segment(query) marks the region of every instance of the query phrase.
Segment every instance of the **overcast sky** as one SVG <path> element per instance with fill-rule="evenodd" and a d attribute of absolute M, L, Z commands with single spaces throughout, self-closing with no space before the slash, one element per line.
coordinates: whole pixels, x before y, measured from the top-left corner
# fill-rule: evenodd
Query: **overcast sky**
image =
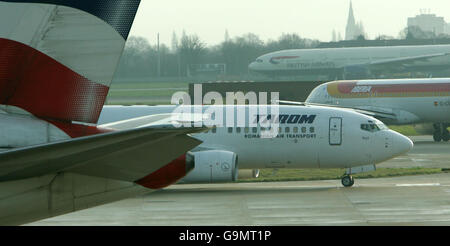
<path fill-rule="evenodd" d="M 230 38 L 251 32 L 257 34 L 265 41 L 278 38 L 282 33 L 296 33 L 303 37 L 327 41 L 331 40 L 333 28 L 345 38 L 345 28 L 348 16 L 349 0 L 196 0 L 142 0 L 131 34 L 146 37 L 152 44 L 156 43 L 157 32 L 161 34 L 161 42 L 170 46 L 173 31 L 180 37 L 183 30 L 188 34 L 197 34 L 207 45 L 216 45 L 224 40 L 225 29 L 229 32 Z M 450 0 L 352 0 L 356 21 L 362 21 L 369 38 L 373 38 L 381 34 L 397 37 L 400 30 L 407 26 L 407 18 L 419 14 L 421 9 L 427 9 L 450 22 Z"/>

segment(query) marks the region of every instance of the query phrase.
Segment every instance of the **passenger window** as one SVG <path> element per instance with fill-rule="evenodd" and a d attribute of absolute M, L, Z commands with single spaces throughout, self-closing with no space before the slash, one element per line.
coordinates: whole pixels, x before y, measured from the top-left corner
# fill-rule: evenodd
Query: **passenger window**
<path fill-rule="evenodd" d="M 293 133 L 298 133 L 299 130 L 298 127 L 294 127 L 293 129 Z"/>
<path fill-rule="evenodd" d="M 306 133 L 306 127 L 302 127 L 301 131 L 302 129 L 302 133 Z"/>
<path fill-rule="evenodd" d="M 315 132 L 315 128 L 314 127 L 310 127 L 310 133 L 314 133 Z"/>

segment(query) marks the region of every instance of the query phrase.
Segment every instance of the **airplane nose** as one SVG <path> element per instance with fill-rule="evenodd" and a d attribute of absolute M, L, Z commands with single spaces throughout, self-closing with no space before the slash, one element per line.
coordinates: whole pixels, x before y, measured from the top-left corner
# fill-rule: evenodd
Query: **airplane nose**
<path fill-rule="evenodd" d="M 400 155 L 408 152 L 412 149 L 414 145 L 412 141 L 407 137 L 398 133 L 395 132 L 394 145 L 394 149 L 396 153 L 396 154 Z"/>
<path fill-rule="evenodd" d="M 249 64 L 248 68 L 250 68 L 248 69 L 254 71 L 256 67 L 256 62 L 251 62 L 253 63 Z"/>

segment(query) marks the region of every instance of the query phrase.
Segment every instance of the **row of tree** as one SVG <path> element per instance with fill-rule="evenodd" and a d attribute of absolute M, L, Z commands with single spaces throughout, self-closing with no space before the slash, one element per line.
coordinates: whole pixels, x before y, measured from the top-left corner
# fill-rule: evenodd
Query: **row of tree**
<path fill-rule="evenodd" d="M 159 67 L 161 77 L 184 77 L 188 75 L 190 66 L 196 64 L 226 64 L 226 75 L 241 75 L 248 74 L 248 65 L 260 55 L 271 52 L 286 49 L 296 49 L 313 48 L 318 46 L 320 42 L 316 40 L 306 39 L 302 38 L 296 34 L 284 34 L 276 40 L 265 42 L 260 39 L 257 35 L 250 33 L 230 39 L 226 34 L 225 39 L 221 44 L 213 46 L 207 46 L 196 34 L 188 35 L 184 32 L 180 39 L 173 33 L 171 48 L 165 45 L 151 45 L 148 40 L 142 37 L 130 37 L 127 42 L 117 73 L 117 77 L 157 77 Z"/>

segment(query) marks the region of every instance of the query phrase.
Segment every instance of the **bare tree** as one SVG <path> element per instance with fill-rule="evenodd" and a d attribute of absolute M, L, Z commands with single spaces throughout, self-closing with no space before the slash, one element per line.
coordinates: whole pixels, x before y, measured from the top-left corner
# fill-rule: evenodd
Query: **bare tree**
<path fill-rule="evenodd" d="M 190 64 L 196 64 L 201 63 L 201 59 L 206 49 L 206 45 L 200 39 L 197 35 L 186 35 L 183 31 L 183 35 L 180 41 L 179 48 L 179 54 L 181 58 L 181 63 L 182 69 L 184 74 L 187 75 L 188 69 Z"/>

